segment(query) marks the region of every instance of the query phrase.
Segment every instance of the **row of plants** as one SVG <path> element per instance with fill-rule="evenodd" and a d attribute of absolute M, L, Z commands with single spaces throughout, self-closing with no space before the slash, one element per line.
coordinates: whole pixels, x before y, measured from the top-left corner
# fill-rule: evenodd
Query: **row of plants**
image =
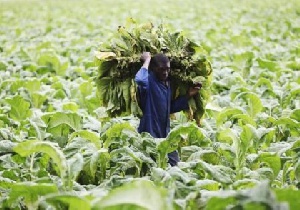
<path fill-rule="evenodd" d="M 0 196 L 0 209 L 206 209 L 295 209 L 299 206 L 298 193 L 300 174 L 299 152 L 300 130 L 300 108 L 299 45 L 298 41 L 299 25 L 299 13 L 296 0 L 284 4 L 280 1 L 254 2 L 229 1 L 225 2 L 214 2 L 174 1 L 172 5 L 155 1 L 151 8 L 134 1 L 127 2 L 70 1 L 54 2 L 10 1 L 2 2 L 3 10 L 0 17 Z M 176 113 L 172 118 L 171 131 L 167 138 L 156 139 L 145 133 L 136 133 L 139 119 L 131 115 L 111 118 L 106 107 L 99 106 L 101 97 L 95 82 L 98 75 L 94 52 L 105 42 L 121 23 L 126 23 L 125 18 L 133 15 L 139 21 L 150 20 L 154 23 L 160 23 L 156 16 L 162 14 L 173 28 L 204 47 L 214 70 L 210 87 L 211 95 L 206 106 L 200 127 L 183 113 Z M 182 159 L 177 167 L 169 167 L 165 154 L 177 148 Z M 128 12 L 128 5 L 138 9 Z"/>

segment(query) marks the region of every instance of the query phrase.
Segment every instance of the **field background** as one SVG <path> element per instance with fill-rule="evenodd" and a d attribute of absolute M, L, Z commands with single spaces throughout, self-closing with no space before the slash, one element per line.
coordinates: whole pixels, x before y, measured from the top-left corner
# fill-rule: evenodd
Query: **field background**
<path fill-rule="evenodd" d="M 270 0 L 265 1 L 221 0 L 201 1 L 184 0 L 146 1 L 132 0 L 34 1 L 0 0 L 0 205 L 2 209 L 197 209 L 297 209 L 299 202 L 300 163 L 299 159 L 300 131 L 300 1 Z M 108 42 L 119 26 L 126 25 L 130 17 L 140 23 L 166 24 L 171 30 L 182 31 L 185 36 L 201 44 L 207 52 L 214 70 L 211 91 L 211 99 L 206 108 L 203 124 L 200 128 L 178 113 L 172 123 L 173 130 L 168 138 L 158 140 L 135 132 L 139 120 L 132 116 L 111 119 L 106 116 L 104 107 L 99 107 L 98 93 L 94 79 L 97 74 L 95 63 L 95 52 L 101 44 Z M 182 162 L 175 168 L 166 167 L 164 157 L 172 143 L 180 146 Z M 149 154 L 155 155 L 159 159 L 154 163 Z"/>

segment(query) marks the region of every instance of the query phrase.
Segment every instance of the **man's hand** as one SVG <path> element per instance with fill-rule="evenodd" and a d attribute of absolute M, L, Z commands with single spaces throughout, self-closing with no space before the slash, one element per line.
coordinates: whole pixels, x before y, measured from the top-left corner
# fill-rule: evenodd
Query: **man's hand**
<path fill-rule="evenodd" d="M 141 56 L 141 60 L 144 62 L 151 59 L 151 56 L 150 52 L 143 52 Z"/>
<path fill-rule="evenodd" d="M 197 94 L 201 88 L 202 86 L 202 84 L 201 83 L 198 83 L 194 84 L 194 86 L 189 88 L 187 95 L 189 97 L 191 97 Z"/>
<path fill-rule="evenodd" d="M 151 56 L 150 52 L 143 52 L 143 54 L 141 56 L 141 61 L 143 62 L 143 66 L 141 67 L 148 69 L 150 63 L 151 57 Z"/>

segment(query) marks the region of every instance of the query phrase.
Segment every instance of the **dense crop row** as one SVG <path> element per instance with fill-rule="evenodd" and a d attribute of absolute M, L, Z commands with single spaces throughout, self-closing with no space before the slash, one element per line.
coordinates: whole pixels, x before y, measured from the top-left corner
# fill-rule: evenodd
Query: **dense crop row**
<path fill-rule="evenodd" d="M 119 209 L 123 208 L 136 209 L 295 209 L 299 206 L 300 156 L 300 49 L 299 43 L 300 23 L 300 6 L 298 1 L 241 1 L 237 0 L 221 1 L 153 1 L 149 2 L 131 1 L 21 1 L 1 1 L 0 26 L 0 209 Z M 141 22 L 151 21 L 155 24 L 165 23 L 175 30 L 183 30 L 183 34 L 203 46 L 208 53 L 214 70 L 211 88 L 211 97 L 207 104 L 201 127 L 190 121 L 181 112 L 174 115 L 172 121 L 172 131 L 166 139 L 156 139 L 146 134 L 137 134 L 138 118 L 131 116 L 120 118 L 109 118 L 104 107 L 99 107 L 100 97 L 94 80 L 97 76 L 97 67 L 94 62 L 95 52 L 103 42 L 107 42 L 119 25 L 123 25 L 130 16 Z M 167 166 L 166 154 L 176 148 L 180 151 L 181 161 L 177 167 Z"/>

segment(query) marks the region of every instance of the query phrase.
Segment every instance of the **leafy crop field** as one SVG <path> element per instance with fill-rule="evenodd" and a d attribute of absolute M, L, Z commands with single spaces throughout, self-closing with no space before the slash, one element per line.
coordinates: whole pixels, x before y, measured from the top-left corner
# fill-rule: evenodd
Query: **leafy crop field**
<path fill-rule="evenodd" d="M 0 0 L 0 209 L 91 210 L 104 209 L 149 209 L 158 210 L 205 209 L 209 210 L 236 209 L 299 209 L 300 159 L 300 1 L 272 0 L 260 1 L 226 0 L 197 1 L 189 0 L 142 1 L 126 0 L 77 1 L 33 0 Z M 94 54 L 102 43 L 107 43 L 120 25 L 125 25 L 129 17 L 141 23 L 166 24 L 175 31 L 181 31 L 188 37 L 203 46 L 207 52 L 213 68 L 213 78 L 211 88 L 211 97 L 206 107 L 200 128 L 195 122 L 188 121 L 181 112 L 172 117 L 172 130 L 166 139 L 154 139 L 150 135 L 137 133 L 138 118 L 131 116 L 109 118 L 104 107 L 99 106 L 100 95 L 96 87 L 97 67 Z M 177 167 L 167 166 L 166 154 L 176 148 L 180 152 L 181 161 Z"/>

